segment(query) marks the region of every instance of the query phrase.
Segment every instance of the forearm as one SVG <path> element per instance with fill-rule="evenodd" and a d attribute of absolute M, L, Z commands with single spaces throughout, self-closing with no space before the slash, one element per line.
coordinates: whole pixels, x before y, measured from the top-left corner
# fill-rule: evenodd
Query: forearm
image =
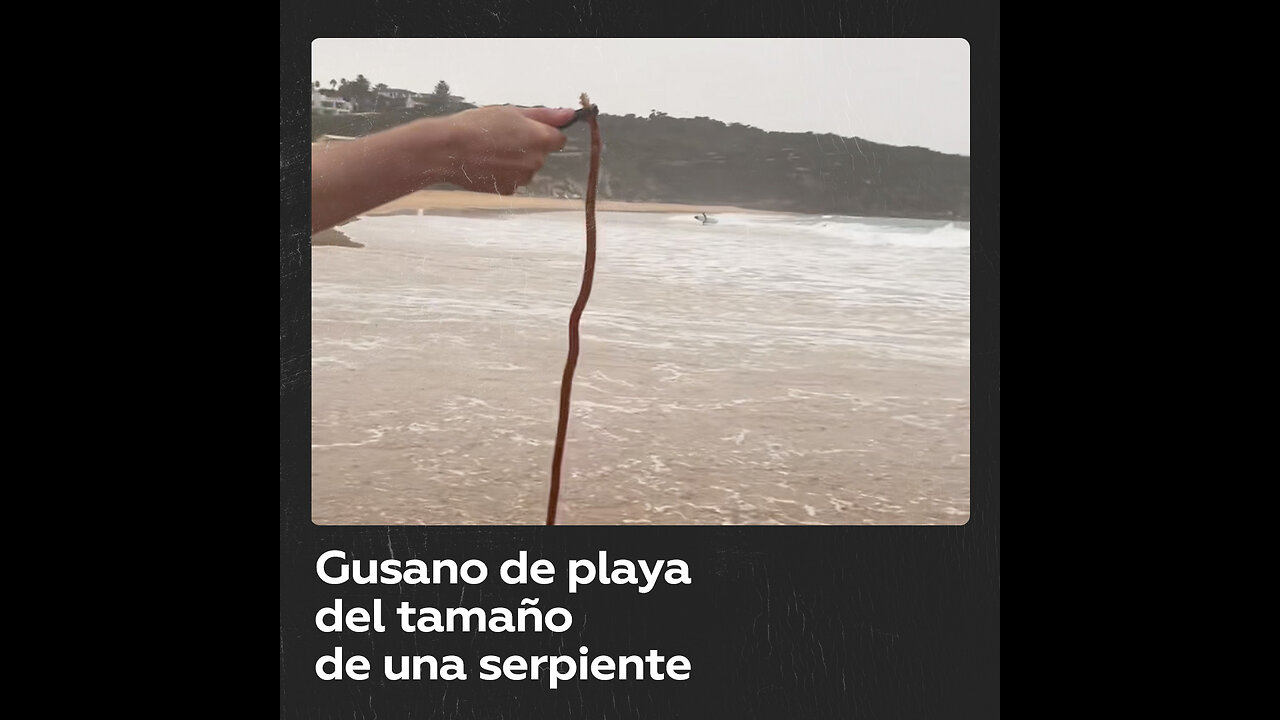
<path fill-rule="evenodd" d="M 432 118 L 420 120 L 352 141 L 331 142 L 312 148 L 312 234 L 332 227 L 359 214 L 431 184 L 445 181 L 453 164 L 451 153 L 454 133 L 448 118 Z"/>

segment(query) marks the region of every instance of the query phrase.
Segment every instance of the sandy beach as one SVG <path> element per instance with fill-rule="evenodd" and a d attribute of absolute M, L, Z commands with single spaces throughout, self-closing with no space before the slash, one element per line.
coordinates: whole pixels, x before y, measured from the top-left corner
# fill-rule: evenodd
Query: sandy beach
<path fill-rule="evenodd" d="M 496 211 L 515 212 L 584 211 L 586 202 L 582 199 L 566 199 L 523 196 L 519 194 L 508 196 L 463 191 L 423 190 L 408 195 L 365 213 L 369 216 L 381 216 L 432 211 Z M 698 206 L 667 203 L 635 203 L 597 199 L 596 210 L 601 212 L 687 213 L 691 215 L 704 212 L 712 215 L 725 212 L 769 214 L 764 212 L 723 205 Z"/>
<path fill-rule="evenodd" d="M 483 216 L 487 214 L 508 214 L 576 211 L 585 214 L 585 201 L 581 199 L 567 199 L 523 196 L 519 194 L 508 196 L 464 191 L 422 190 L 405 196 L 376 208 L 335 228 L 328 229 L 314 235 L 311 243 L 313 247 L 332 246 L 362 249 L 363 244 L 353 241 L 344 229 L 364 217 L 379 217 L 409 215 L 459 216 Z M 721 213 L 755 214 L 764 216 L 780 214 L 725 205 L 698 206 L 669 203 L 652 203 L 597 200 L 597 212 L 662 213 L 686 213 L 691 216 L 702 212 L 714 216 Z"/>

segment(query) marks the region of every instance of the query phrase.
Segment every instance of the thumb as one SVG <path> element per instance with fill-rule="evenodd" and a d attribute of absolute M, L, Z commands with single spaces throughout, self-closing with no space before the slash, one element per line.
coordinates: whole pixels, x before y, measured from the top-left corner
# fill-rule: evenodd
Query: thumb
<path fill-rule="evenodd" d="M 563 108 L 517 108 L 525 117 L 557 128 L 569 122 L 572 118 L 575 112 L 573 109 Z"/>

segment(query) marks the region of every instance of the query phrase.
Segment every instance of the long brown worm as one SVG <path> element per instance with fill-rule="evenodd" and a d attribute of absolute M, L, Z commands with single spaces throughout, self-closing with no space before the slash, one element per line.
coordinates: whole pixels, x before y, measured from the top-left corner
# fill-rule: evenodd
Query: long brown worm
<path fill-rule="evenodd" d="M 575 113 L 574 121 L 584 116 L 590 127 L 591 144 L 590 165 L 586 198 L 586 252 L 582 282 L 580 292 L 571 312 L 569 322 L 569 349 L 561 385 L 558 425 L 553 459 L 546 525 L 555 525 L 556 514 L 560 489 L 560 480 L 569 415 L 573 376 L 576 367 L 580 346 L 579 323 L 591 290 L 594 272 L 596 249 L 595 199 L 599 168 L 601 145 L 600 133 L 597 121 L 598 109 L 590 103 L 587 93 L 583 93 L 580 98 L 583 109 Z"/>

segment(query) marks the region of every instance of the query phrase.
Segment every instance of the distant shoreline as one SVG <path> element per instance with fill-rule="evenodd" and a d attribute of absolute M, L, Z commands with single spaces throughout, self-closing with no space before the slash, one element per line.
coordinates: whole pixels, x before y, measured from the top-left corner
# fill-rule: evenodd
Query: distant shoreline
<path fill-rule="evenodd" d="M 440 190 L 422 190 L 407 195 L 373 209 L 336 227 L 314 234 L 311 240 L 312 247 L 329 246 L 359 248 L 365 246 L 354 241 L 341 230 L 344 226 L 358 221 L 361 217 L 414 216 L 421 214 L 436 216 L 466 216 L 552 212 L 584 212 L 584 199 L 550 198 L 515 195 L 511 196 L 464 191 Z M 775 215 L 784 214 L 723 205 L 695 205 L 597 200 L 597 212 L 687 213 L 691 216 L 703 212 L 713 215 L 726 212 L 762 215 Z"/>
<path fill-rule="evenodd" d="M 429 214 L 518 213 L 568 211 L 583 211 L 585 199 L 537 197 L 522 195 L 503 196 L 495 194 L 455 190 L 420 190 L 366 212 L 363 216 L 417 215 L 419 210 Z M 970 218 L 926 217 L 911 215 L 855 215 L 831 211 L 767 210 L 728 205 L 655 202 L 640 202 L 598 199 L 596 209 L 600 212 L 685 213 L 692 215 L 704 212 L 710 215 L 729 213 L 769 216 L 812 215 L 837 215 L 856 217 L 970 223 Z"/>
<path fill-rule="evenodd" d="M 435 214 L 446 214 L 451 211 L 545 212 L 558 211 L 580 211 L 584 209 L 585 199 L 551 198 L 516 195 L 509 196 L 463 191 L 441 190 L 422 190 L 410 194 L 367 212 L 365 216 L 378 216 L 416 214 L 418 210 Z M 646 202 L 628 202 L 612 200 L 597 200 L 596 211 L 603 212 L 688 213 L 692 215 L 702 212 L 713 214 L 726 212 L 765 215 L 787 214 L 723 205 L 699 205 Z"/>

